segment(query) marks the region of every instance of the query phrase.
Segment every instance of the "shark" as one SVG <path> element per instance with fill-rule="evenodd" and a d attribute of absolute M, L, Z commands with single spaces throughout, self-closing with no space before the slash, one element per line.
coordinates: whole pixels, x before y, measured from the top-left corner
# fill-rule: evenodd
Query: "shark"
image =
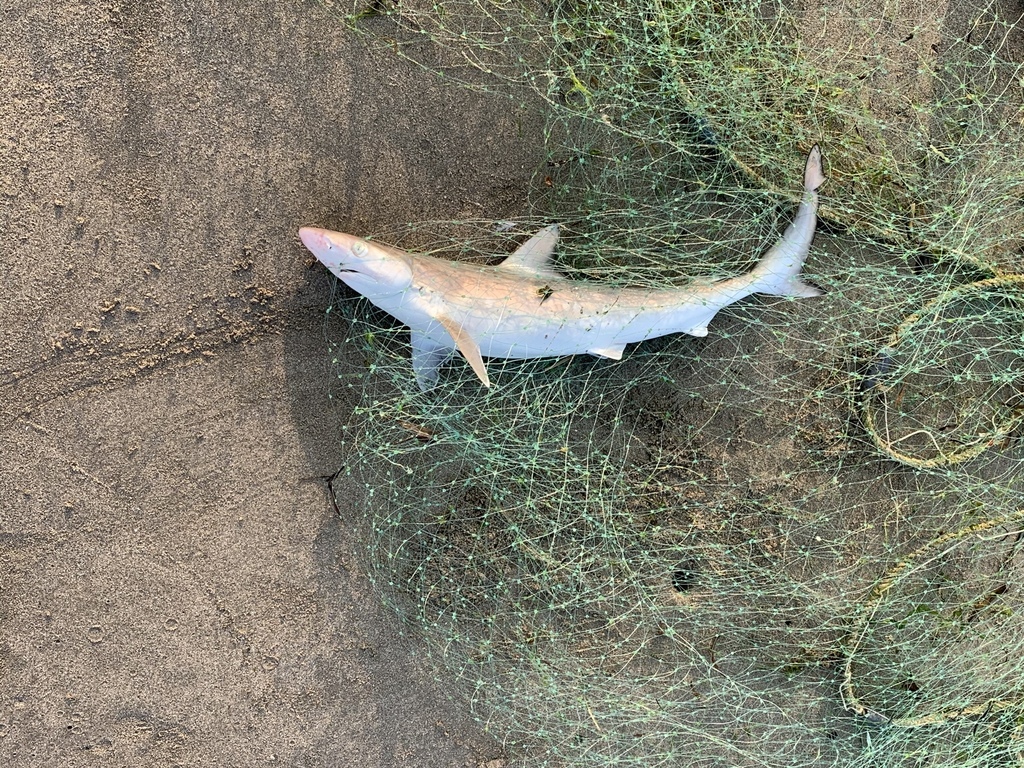
<path fill-rule="evenodd" d="M 419 388 L 426 392 L 437 385 L 440 367 L 458 350 L 486 388 L 492 386 L 484 358 L 538 358 L 585 354 L 620 360 L 627 345 L 678 332 L 700 337 L 708 335 L 708 325 L 721 309 L 756 293 L 795 298 L 819 296 L 822 291 L 799 278 L 812 242 L 817 220 L 818 190 L 825 180 L 820 149 L 815 144 L 806 157 L 801 198 L 796 213 L 783 234 L 750 271 L 730 278 L 697 278 L 683 286 L 665 288 L 619 287 L 596 280 L 568 279 L 552 262 L 559 235 L 559 225 L 545 226 L 497 265 L 472 264 L 412 253 L 352 235 L 314 227 L 302 227 L 298 234 L 303 244 L 328 269 L 343 282 L 411 329 L 412 369 Z"/>

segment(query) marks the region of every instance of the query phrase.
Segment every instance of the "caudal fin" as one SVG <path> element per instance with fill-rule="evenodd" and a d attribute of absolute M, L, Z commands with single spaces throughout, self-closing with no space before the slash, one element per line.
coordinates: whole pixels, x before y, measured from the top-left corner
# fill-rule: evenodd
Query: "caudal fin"
<path fill-rule="evenodd" d="M 823 174 L 821 159 L 821 152 L 819 147 L 816 143 L 811 149 L 806 160 L 804 178 L 804 190 L 814 192 L 827 180 Z"/>
<path fill-rule="evenodd" d="M 808 154 L 804 175 L 804 192 L 796 215 L 780 239 L 766 254 L 750 274 L 752 292 L 791 297 L 809 298 L 821 295 L 823 291 L 800 281 L 799 275 L 809 251 L 816 227 L 816 213 L 818 205 L 818 196 L 816 190 L 826 181 L 822 171 L 821 154 L 818 145 L 814 145 Z"/>
<path fill-rule="evenodd" d="M 811 298 L 823 295 L 823 291 L 816 287 L 806 283 L 796 278 L 792 278 L 776 285 L 771 286 L 771 290 L 762 290 L 757 292 L 792 298 Z"/>

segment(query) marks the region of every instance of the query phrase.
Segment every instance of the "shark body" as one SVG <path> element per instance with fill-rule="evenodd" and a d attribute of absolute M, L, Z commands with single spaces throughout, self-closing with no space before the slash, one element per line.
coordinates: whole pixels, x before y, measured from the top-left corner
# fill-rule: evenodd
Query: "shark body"
<path fill-rule="evenodd" d="M 737 277 L 714 280 L 701 278 L 681 288 L 655 289 L 611 287 L 596 281 L 569 280 L 552 267 L 551 259 L 558 237 L 557 224 L 543 228 L 498 266 L 483 266 L 416 255 L 350 235 L 307 226 L 298 231 L 303 244 L 339 279 L 411 328 L 413 370 L 420 388 L 427 391 L 437 383 L 439 367 L 458 349 L 485 386 L 491 386 L 483 358 L 533 358 L 586 353 L 619 360 L 627 344 L 673 333 L 707 336 L 707 325 L 722 308 L 755 293 L 794 297 L 820 296 L 820 290 L 800 281 L 799 274 L 815 233 L 818 187 L 824 182 L 818 146 L 809 152 L 805 168 L 803 194 L 797 213 L 783 235 L 751 271 Z"/>

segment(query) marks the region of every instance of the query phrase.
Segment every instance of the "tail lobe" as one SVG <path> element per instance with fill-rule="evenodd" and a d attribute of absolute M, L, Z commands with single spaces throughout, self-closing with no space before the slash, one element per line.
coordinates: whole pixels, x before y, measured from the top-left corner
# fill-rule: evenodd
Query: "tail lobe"
<path fill-rule="evenodd" d="M 806 160 L 804 178 L 804 187 L 805 191 L 815 192 L 826 180 L 822 169 L 821 156 L 819 145 L 815 144 L 811 149 Z"/>
<path fill-rule="evenodd" d="M 816 143 L 808 154 L 804 175 L 804 192 L 796 215 L 780 239 L 765 255 L 751 273 L 751 292 L 798 298 L 821 296 L 822 290 L 801 281 L 799 275 L 810 248 L 815 231 L 818 202 L 817 189 L 826 181 L 822 168 L 820 149 Z"/>

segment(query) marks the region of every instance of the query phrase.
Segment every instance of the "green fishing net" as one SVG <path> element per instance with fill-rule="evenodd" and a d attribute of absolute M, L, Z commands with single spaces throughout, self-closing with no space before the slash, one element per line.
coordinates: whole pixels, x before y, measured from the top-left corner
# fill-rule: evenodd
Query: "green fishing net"
<path fill-rule="evenodd" d="M 412 375 L 407 331 L 361 299 L 340 296 L 331 309 L 346 317 L 344 336 L 333 340 L 338 387 L 358 389 L 361 398 L 345 434 L 349 471 L 364 487 L 357 537 L 366 567 L 384 599 L 419 637 L 482 722 L 523 766 L 1012 766 L 1024 764 L 1024 513 L 1020 424 L 1024 414 L 1024 297 L 1021 174 L 1024 39 L 1014 3 L 612 1 L 458 2 L 386 3 L 344 9 L 354 30 L 430 66 L 429 43 L 466 63 L 447 78 L 533 96 L 546 110 L 546 165 L 538 171 L 529 221 L 429 222 L 373 235 L 410 250 L 491 264 L 546 222 L 563 224 L 556 262 L 568 277 L 626 285 L 683 285 L 693 276 L 735 275 L 749 269 L 776 239 L 795 210 L 806 151 L 819 142 L 827 162 L 818 232 L 803 275 L 826 295 L 800 301 L 754 296 L 720 312 L 705 339 L 678 335 L 632 345 L 620 362 L 587 357 L 486 362 L 494 387 L 486 390 L 459 356 L 443 368 L 438 388 L 421 394 Z"/>

